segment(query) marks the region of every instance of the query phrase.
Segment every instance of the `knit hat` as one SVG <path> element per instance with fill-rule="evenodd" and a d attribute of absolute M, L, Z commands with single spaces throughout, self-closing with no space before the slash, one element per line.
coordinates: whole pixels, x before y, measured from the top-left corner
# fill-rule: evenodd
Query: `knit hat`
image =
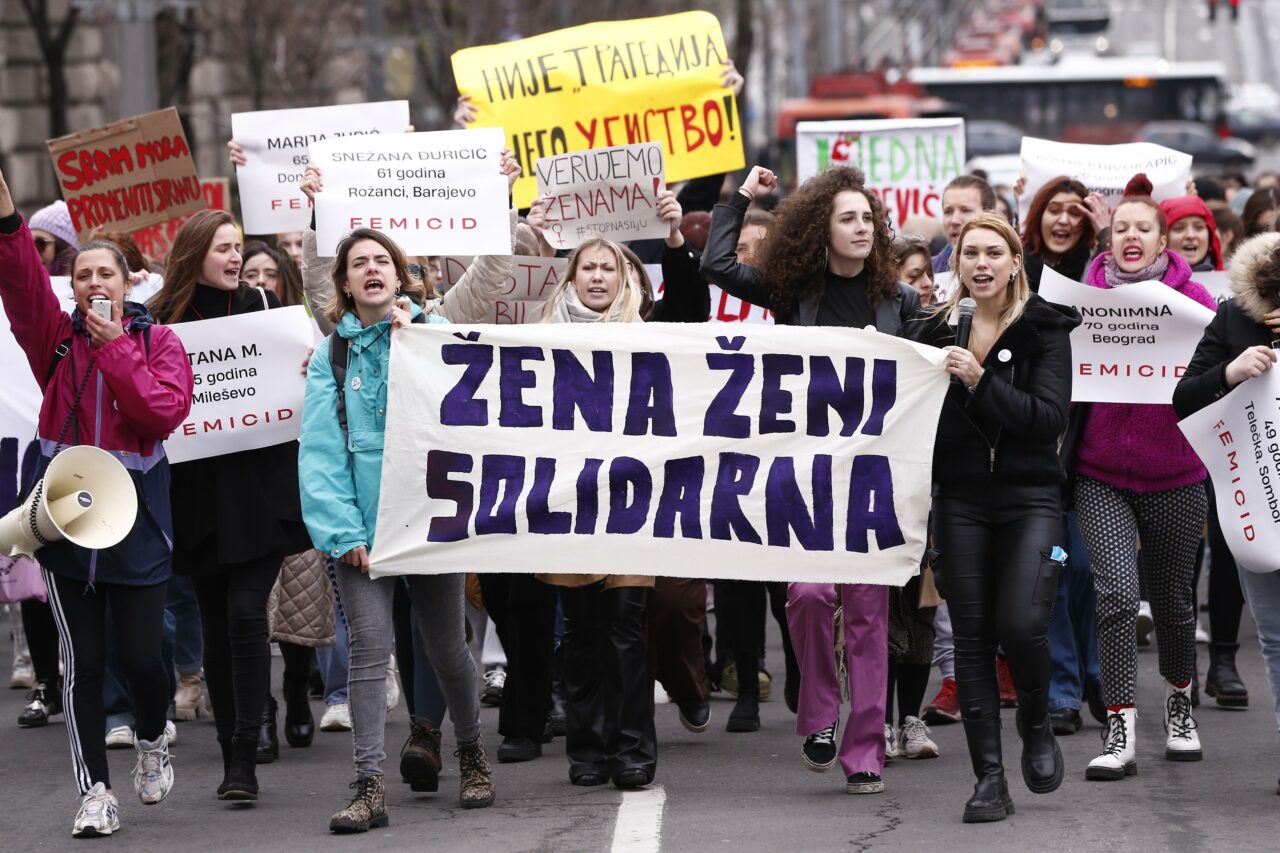
<path fill-rule="evenodd" d="M 1159 204 L 1164 213 L 1170 230 L 1180 220 L 1194 216 L 1200 217 L 1205 221 L 1210 237 L 1210 256 L 1216 270 L 1223 270 L 1223 254 L 1220 240 L 1218 236 L 1214 216 L 1204 201 L 1197 196 L 1184 196 L 1164 200 Z"/>
<path fill-rule="evenodd" d="M 74 227 L 65 201 L 59 200 L 40 210 L 31 217 L 28 223 L 29 229 L 41 229 L 64 241 L 77 251 L 79 247 L 76 231 Z"/>

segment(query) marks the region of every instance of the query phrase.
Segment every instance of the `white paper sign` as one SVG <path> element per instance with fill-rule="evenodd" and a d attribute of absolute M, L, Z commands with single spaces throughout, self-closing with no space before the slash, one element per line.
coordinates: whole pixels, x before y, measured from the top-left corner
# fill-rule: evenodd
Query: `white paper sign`
<path fill-rule="evenodd" d="M 934 274 L 933 304 L 943 304 L 950 299 L 957 289 L 956 273 L 949 269 Z"/>
<path fill-rule="evenodd" d="M 507 178 L 500 173 L 500 153 L 505 143 L 500 127 L 425 133 L 408 133 L 324 139 L 310 145 L 311 160 L 324 171 L 324 191 L 316 196 L 317 243 L 321 255 L 332 256 L 343 236 L 363 226 L 386 233 L 409 255 L 471 254 L 510 255 L 511 249 Z"/>
<path fill-rule="evenodd" d="M 187 419 L 164 442 L 169 461 L 175 463 L 275 445 L 299 438 L 305 381 L 301 366 L 313 342 L 312 323 L 303 306 L 290 307 L 177 324 L 170 327 L 184 343 L 194 375 L 193 405 Z"/>
<path fill-rule="evenodd" d="M 305 229 L 310 221 L 310 204 L 298 187 L 308 161 L 309 144 L 323 139 L 372 134 L 403 133 L 410 123 L 408 101 L 396 101 L 239 113 L 232 113 L 232 138 L 245 149 L 247 163 L 236 168 L 242 222 L 246 234 L 271 234 Z"/>
<path fill-rule="evenodd" d="M 1124 186 L 1138 173 L 1146 173 L 1153 186 L 1153 198 L 1158 201 L 1185 195 L 1192 163 L 1191 155 L 1151 143 L 1134 143 L 1103 145 L 1059 142 L 1031 137 L 1023 137 L 1021 151 L 1023 173 L 1026 179 L 1024 194 L 1019 198 L 1020 220 L 1025 222 L 1034 194 L 1056 177 L 1066 175 L 1083 183 L 1090 192 L 1099 192 L 1113 211 L 1123 195 Z"/>
<path fill-rule="evenodd" d="M 392 339 L 387 418 L 377 531 L 371 555 L 373 576 L 468 571 L 605 573 L 900 585 L 917 572 L 926 542 L 934 435 L 947 384 L 942 351 L 882 334 L 854 329 L 749 325 L 676 324 L 591 323 L 496 326 L 416 326 L 399 329 Z"/>
<path fill-rule="evenodd" d="M 532 323 L 541 322 L 541 308 L 546 299 L 551 295 L 567 266 L 567 258 L 528 256 L 514 256 L 511 273 L 507 277 L 488 317 L 480 322 L 498 324 Z M 474 260 L 473 257 L 446 257 L 441 258 L 446 287 L 451 288 L 459 282 Z"/>
<path fill-rule="evenodd" d="M 836 166 L 853 166 L 865 173 L 867 187 L 877 195 L 885 206 L 895 227 L 900 227 L 910 216 L 942 217 L 941 194 L 950 181 L 961 174 L 965 158 L 964 121 L 958 118 L 899 120 L 895 119 L 817 122 L 799 122 L 796 128 L 797 179 L 801 182 Z"/>
<path fill-rule="evenodd" d="M 0 375 L 4 376 L 3 402 L 0 406 L 0 516 L 7 512 L 15 505 L 19 489 L 21 462 L 28 446 L 36 437 L 38 416 L 43 396 L 32 372 L 26 356 L 11 332 L 7 316 L 0 309 Z"/>
<path fill-rule="evenodd" d="M 1194 273 L 1196 283 L 1202 284 L 1219 305 L 1233 298 L 1235 294 L 1231 286 L 1229 271 L 1220 271 L 1198 272 Z"/>
<path fill-rule="evenodd" d="M 1280 370 L 1273 368 L 1261 376 L 1242 383 L 1221 399 L 1180 422 L 1179 427 L 1206 467 L 1213 483 L 1218 516 L 1225 539 L 1236 561 L 1247 570 L 1262 573 L 1280 570 Z"/>
<path fill-rule="evenodd" d="M 574 152 L 540 159 L 535 162 L 538 198 L 547 199 L 543 235 L 556 250 L 572 248 L 593 237 L 622 241 L 666 237 L 670 230 L 657 213 L 657 194 L 665 188 L 662 144 L 651 142 Z"/>
<path fill-rule="evenodd" d="M 1175 388 L 1214 312 L 1158 281 L 1140 282 L 1106 290 L 1071 280 L 1045 266 L 1038 294 L 1048 301 L 1073 307 L 1082 315 L 1083 323 L 1070 333 L 1073 363 L 1072 400 L 1117 403 L 1170 404 Z"/>

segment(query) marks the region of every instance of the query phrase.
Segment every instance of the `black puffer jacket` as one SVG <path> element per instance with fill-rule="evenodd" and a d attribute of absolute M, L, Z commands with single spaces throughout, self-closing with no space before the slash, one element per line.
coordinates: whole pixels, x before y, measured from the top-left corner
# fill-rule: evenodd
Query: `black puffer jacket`
<path fill-rule="evenodd" d="M 1082 320 L 1073 308 L 1047 302 L 1033 293 L 1019 318 L 996 340 L 983 364 L 984 374 L 972 393 L 957 382 L 951 382 L 939 421 L 934 458 L 934 481 L 941 486 L 983 486 L 992 483 L 1059 485 L 1065 477 L 1058 455 L 1058 443 L 1066 427 L 1071 393 L 1072 358 L 1069 334 Z M 955 332 L 943 314 L 923 313 L 913 328 L 914 339 L 938 347 L 955 344 Z"/>
<path fill-rule="evenodd" d="M 1231 259 L 1230 277 L 1234 298 L 1221 305 L 1205 331 L 1192 359 L 1174 392 L 1173 405 L 1179 417 L 1183 418 L 1209 405 L 1230 391 L 1225 375 L 1227 365 L 1245 350 L 1257 345 L 1270 346 L 1280 333 L 1267 327 L 1264 320 L 1266 314 L 1280 307 L 1280 296 L 1262 291 L 1257 271 L 1280 247 L 1280 233 L 1267 232 L 1251 239 L 1240 246 Z"/>

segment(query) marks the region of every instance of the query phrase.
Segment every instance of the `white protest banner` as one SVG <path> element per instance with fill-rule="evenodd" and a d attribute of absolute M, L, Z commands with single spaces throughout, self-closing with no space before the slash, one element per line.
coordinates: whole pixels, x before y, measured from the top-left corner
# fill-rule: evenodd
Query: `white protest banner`
<path fill-rule="evenodd" d="M 1248 380 L 1214 403 L 1180 422 L 1179 427 L 1206 467 L 1213 483 L 1218 516 L 1225 539 L 1237 562 L 1251 572 L 1270 572 L 1280 569 L 1280 397 L 1280 370 L 1273 368 L 1257 378 Z"/>
<path fill-rule="evenodd" d="M 772 311 L 734 297 L 716 285 L 708 285 L 710 300 L 710 310 L 709 323 L 739 323 L 773 325 L 774 316 Z M 646 264 L 645 268 L 659 297 L 662 298 L 665 292 L 665 282 L 661 264 Z"/>
<path fill-rule="evenodd" d="M 1123 195 L 1124 186 L 1138 173 L 1146 173 L 1153 186 L 1153 197 L 1157 202 L 1187 194 L 1186 185 L 1190 175 L 1192 156 L 1154 143 L 1132 143 L 1105 145 L 1060 142 L 1023 136 L 1021 151 L 1023 173 L 1026 179 L 1024 193 L 1019 199 L 1020 221 L 1025 221 L 1035 193 L 1054 178 L 1065 175 L 1080 181 L 1091 192 L 1099 192 L 1113 211 Z"/>
<path fill-rule="evenodd" d="M 541 306 L 552 292 L 567 267 L 567 259 L 551 257 L 514 256 L 512 269 L 499 293 L 488 317 L 480 322 L 498 324 L 536 323 L 541 321 Z M 445 256 L 441 260 L 446 289 L 450 289 L 457 284 L 474 261 L 474 257 L 457 257 Z"/>
<path fill-rule="evenodd" d="M 247 163 L 236 168 L 243 228 L 247 234 L 271 234 L 305 229 L 310 221 L 310 206 L 306 197 L 298 188 L 308 157 L 309 144 L 323 139 L 372 134 L 403 133 L 410 123 L 408 101 L 348 104 L 309 108 L 233 113 L 231 118 L 233 139 L 245 149 Z"/>
<path fill-rule="evenodd" d="M 310 144 L 311 161 L 323 170 L 324 191 L 316 195 L 317 244 L 321 255 L 333 255 L 340 240 L 352 230 L 363 227 L 379 230 L 395 240 L 408 255 L 473 254 L 509 255 L 511 251 L 507 178 L 500 172 L 500 153 L 505 141 L 500 128 L 332 138 Z"/>
<path fill-rule="evenodd" d="M 1194 272 L 1195 281 L 1203 285 L 1220 305 L 1230 299 L 1234 298 L 1234 292 L 1231 285 L 1229 271 Z"/>
<path fill-rule="evenodd" d="M 947 183 L 961 174 L 965 158 L 964 121 L 960 118 L 888 119 L 797 123 L 796 129 L 797 181 L 802 182 L 835 166 L 857 166 L 866 176 L 866 185 L 881 199 L 895 227 L 899 227 L 911 216 L 926 216 L 940 219 L 942 215 L 941 194 Z"/>
<path fill-rule="evenodd" d="M 19 478 L 22 460 L 29 446 L 36 438 L 38 416 L 43 396 L 33 374 L 25 353 L 12 334 L 7 316 L 0 310 L 0 375 L 5 376 L 3 402 L 0 406 L 0 515 L 5 514 L 16 505 L 19 492 Z"/>
<path fill-rule="evenodd" d="M 620 241 L 666 237 L 671 229 L 657 214 L 657 194 L 665 188 L 662 143 L 649 142 L 576 152 L 538 159 L 535 164 L 538 198 L 546 198 L 544 236 L 555 249 L 571 249 L 593 236 Z"/>
<path fill-rule="evenodd" d="M 1067 278 L 1045 266 L 1038 294 L 1048 301 L 1074 307 L 1084 320 L 1070 335 L 1073 363 L 1072 400 L 1118 403 L 1169 404 L 1178 379 L 1182 376 L 1206 327 L 1213 317 L 1211 310 L 1158 281 L 1141 282 L 1103 290 Z"/>
<path fill-rule="evenodd" d="M 164 441 L 169 461 L 176 463 L 279 444 L 296 439 L 299 435 L 305 380 L 301 367 L 313 342 L 312 323 L 303 306 L 290 307 L 178 324 L 170 327 L 182 341 L 194 374 L 193 404 L 187 420 Z"/>
<path fill-rule="evenodd" d="M 592 323 L 507 326 L 417 326 L 397 330 L 392 339 L 385 446 L 372 576 L 470 571 L 607 573 L 900 585 L 916 573 L 925 547 L 935 429 L 948 381 L 941 351 L 875 332 L 839 328 L 739 325 L 730 334 L 716 325 Z"/>

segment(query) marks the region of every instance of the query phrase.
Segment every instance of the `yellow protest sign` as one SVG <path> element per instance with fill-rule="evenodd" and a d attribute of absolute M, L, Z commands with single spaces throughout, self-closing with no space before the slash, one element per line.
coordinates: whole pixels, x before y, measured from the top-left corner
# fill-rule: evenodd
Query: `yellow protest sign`
<path fill-rule="evenodd" d="M 664 143 L 667 181 L 671 182 L 734 170 L 744 166 L 742 130 L 733 93 L 719 82 L 723 61 L 729 58 L 719 22 L 713 14 L 699 11 L 639 20 L 593 23 L 508 43 L 464 49 L 453 54 L 452 64 L 459 93 L 470 96 L 477 111 L 476 127 L 501 126 L 524 171 L 514 190 L 516 205 L 526 208 L 536 196 L 533 165 L 539 158 L 583 150 L 654 141 Z"/>

